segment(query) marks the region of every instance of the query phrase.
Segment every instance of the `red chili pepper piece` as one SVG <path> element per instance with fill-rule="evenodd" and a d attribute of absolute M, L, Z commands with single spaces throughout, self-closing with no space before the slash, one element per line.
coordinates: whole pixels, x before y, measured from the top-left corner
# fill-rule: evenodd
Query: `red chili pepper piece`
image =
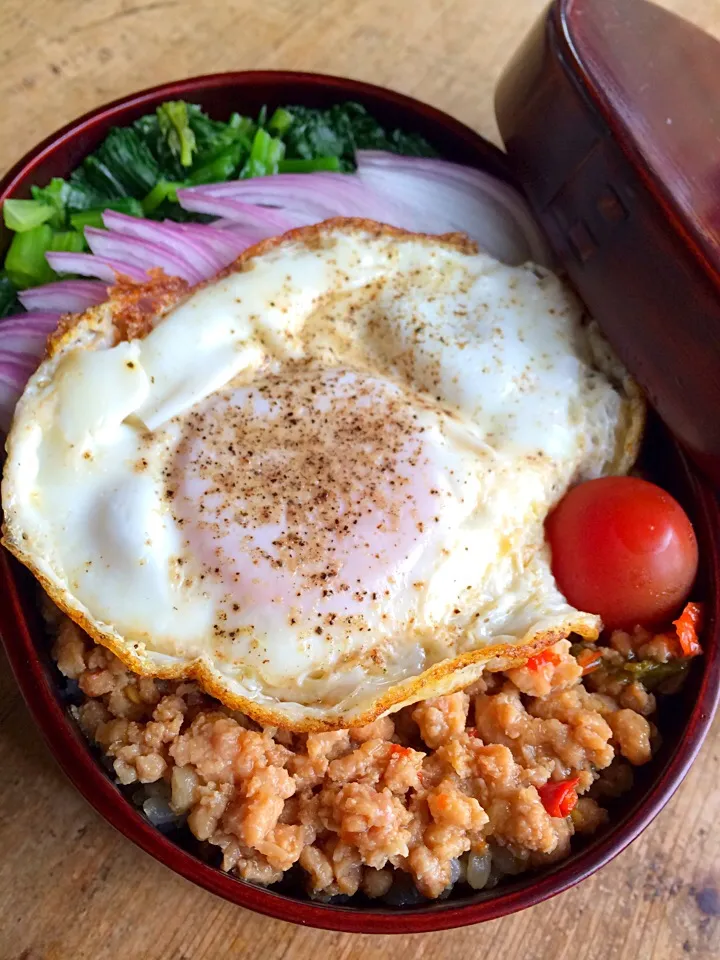
<path fill-rule="evenodd" d="M 537 671 L 542 665 L 547 664 L 557 665 L 561 662 L 561 658 L 550 649 L 546 649 L 535 655 L 527 660 L 526 665 L 531 671 Z"/>
<path fill-rule="evenodd" d="M 703 609 L 701 604 L 691 602 L 687 604 L 679 618 L 673 622 L 677 632 L 677 636 L 684 655 L 688 657 L 696 656 L 702 653 L 702 648 L 698 639 L 698 634 L 702 627 Z"/>
<path fill-rule="evenodd" d="M 603 657 L 600 650 L 587 648 L 580 653 L 576 658 L 579 666 L 582 668 L 582 675 L 585 676 L 594 671 L 601 665 Z"/>
<path fill-rule="evenodd" d="M 576 788 L 580 781 L 579 776 L 565 781 L 549 782 L 538 789 L 538 793 L 545 809 L 551 817 L 562 818 L 567 817 L 575 807 L 578 801 Z"/>

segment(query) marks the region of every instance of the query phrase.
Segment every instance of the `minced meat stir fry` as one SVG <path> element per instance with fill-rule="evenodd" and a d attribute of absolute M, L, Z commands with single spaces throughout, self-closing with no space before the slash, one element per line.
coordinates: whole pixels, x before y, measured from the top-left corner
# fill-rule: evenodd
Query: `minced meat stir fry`
<path fill-rule="evenodd" d="M 53 653 L 61 674 L 78 684 L 83 702 L 72 708 L 84 733 L 108 757 L 119 784 L 141 786 L 139 801 L 150 820 L 158 825 L 185 823 L 195 837 L 220 849 L 223 869 L 255 884 L 273 885 L 296 863 L 302 870 L 309 895 L 321 900 L 358 893 L 398 904 L 446 896 L 457 882 L 478 889 L 493 887 L 503 876 L 543 866 L 568 856 L 574 834 L 594 833 L 609 817 L 602 804 L 632 787 L 633 767 L 649 762 L 659 742 L 653 719 L 657 706 L 655 691 L 673 692 L 682 681 L 690 656 L 699 651 L 692 603 L 672 630 L 656 634 L 638 627 L 633 633 L 616 630 L 600 644 L 559 642 L 518 668 L 485 676 L 466 690 L 421 702 L 360 728 L 315 734 L 296 734 L 277 728 L 264 728 L 206 695 L 193 683 L 137 677 L 106 649 L 93 643 L 76 625 L 53 608 L 47 614 L 55 636 Z"/>

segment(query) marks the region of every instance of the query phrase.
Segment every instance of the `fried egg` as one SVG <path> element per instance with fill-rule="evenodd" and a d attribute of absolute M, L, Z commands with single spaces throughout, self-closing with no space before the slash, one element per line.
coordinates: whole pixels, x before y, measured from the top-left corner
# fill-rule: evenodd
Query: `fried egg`
<path fill-rule="evenodd" d="M 507 266 L 478 251 L 463 238 L 414 235 L 365 221 L 341 220 L 295 231 L 257 246 L 211 283 L 170 296 L 140 324 L 128 322 L 128 304 L 121 295 L 71 321 L 56 335 L 19 403 L 11 431 L 2 488 L 5 545 L 35 573 L 53 600 L 90 634 L 141 675 L 196 678 L 207 692 L 262 723 L 303 731 L 355 726 L 406 704 L 467 686 L 485 669 L 503 669 L 573 632 L 593 639 L 601 626 L 598 618 L 569 606 L 554 582 L 543 526 L 547 514 L 572 483 L 631 467 L 644 420 L 642 400 L 614 364 L 571 291 L 545 268 Z"/>

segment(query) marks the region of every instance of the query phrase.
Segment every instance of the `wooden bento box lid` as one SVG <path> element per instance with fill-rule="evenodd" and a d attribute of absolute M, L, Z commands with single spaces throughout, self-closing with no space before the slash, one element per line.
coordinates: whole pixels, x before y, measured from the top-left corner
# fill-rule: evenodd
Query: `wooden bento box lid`
<path fill-rule="evenodd" d="M 567 274 L 619 355 L 671 431 L 716 485 L 720 485 L 720 44 L 697 27 L 645 0 L 555 0 L 514 58 L 497 87 L 496 104 L 497 119 L 513 169 Z"/>

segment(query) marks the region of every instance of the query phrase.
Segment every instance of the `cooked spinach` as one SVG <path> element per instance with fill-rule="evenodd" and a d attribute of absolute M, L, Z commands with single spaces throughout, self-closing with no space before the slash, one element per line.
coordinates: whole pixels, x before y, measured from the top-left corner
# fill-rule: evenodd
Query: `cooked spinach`
<path fill-rule="evenodd" d="M 297 106 L 290 106 L 285 109 L 292 119 L 283 136 L 286 144 L 286 155 L 288 159 L 311 159 L 319 157 L 337 157 L 341 159 L 343 170 L 354 170 L 354 156 L 358 149 L 374 149 L 415 156 L 436 156 L 435 152 L 427 141 L 419 135 L 406 133 L 397 129 L 387 132 L 361 104 L 349 102 L 341 105 L 336 105 L 324 110 Z"/>

